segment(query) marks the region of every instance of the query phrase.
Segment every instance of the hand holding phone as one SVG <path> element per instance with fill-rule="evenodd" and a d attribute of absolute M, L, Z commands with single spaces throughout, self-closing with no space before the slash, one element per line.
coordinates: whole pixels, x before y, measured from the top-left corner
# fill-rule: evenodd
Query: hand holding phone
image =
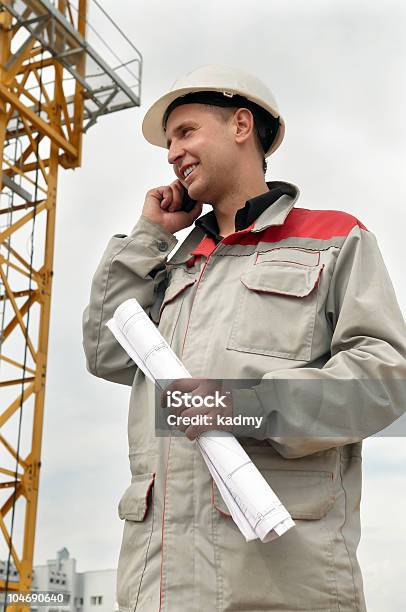
<path fill-rule="evenodd" d="M 187 191 L 178 178 L 174 182 L 167 186 L 158 187 L 150 190 L 147 192 L 142 214 L 146 218 L 155 223 L 160 225 L 169 232 L 174 233 L 192 225 L 196 218 L 201 214 L 203 203 L 191 199 Z"/>

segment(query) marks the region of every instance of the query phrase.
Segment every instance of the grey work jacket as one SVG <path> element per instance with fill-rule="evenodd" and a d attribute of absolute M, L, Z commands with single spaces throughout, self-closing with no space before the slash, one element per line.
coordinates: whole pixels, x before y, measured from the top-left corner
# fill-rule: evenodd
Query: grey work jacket
<path fill-rule="evenodd" d="M 132 479 L 119 504 L 119 514 L 125 524 L 119 562 L 117 593 L 120 612 L 232 612 L 237 611 L 314 612 L 365 611 L 361 572 L 355 555 L 360 536 L 361 440 L 393 422 L 405 409 L 400 385 L 406 377 L 406 327 L 374 236 L 358 219 L 344 212 L 311 210 L 295 207 L 295 196 L 283 195 L 259 216 L 251 226 L 226 237 L 217 245 L 196 226 L 171 260 L 167 258 L 178 239 L 142 216 L 129 236 L 112 237 L 93 279 L 90 302 L 84 314 L 84 344 L 89 372 L 107 380 L 132 386 L 128 423 L 129 453 Z M 247 380 L 244 388 L 233 392 L 234 411 L 264 416 L 265 427 L 238 439 L 290 512 L 297 525 L 272 543 L 246 542 L 228 513 L 195 444 L 183 437 L 156 437 L 154 429 L 154 391 L 104 325 L 121 302 L 132 296 L 139 300 L 193 376 Z"/>

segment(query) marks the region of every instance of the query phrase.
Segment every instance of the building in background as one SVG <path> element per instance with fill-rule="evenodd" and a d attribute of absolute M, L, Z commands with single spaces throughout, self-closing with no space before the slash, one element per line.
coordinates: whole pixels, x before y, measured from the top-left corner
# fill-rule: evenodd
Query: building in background
<path fill-rule="evenodd" d="M 76 569 L 76 559 L 70 557 L 68 549 L 64 548 L 57 552 L 56 559 L 48 560 L 46 565 L 34 565 L 32 589 L 32 593 L 45 591 L 64 594 L 65 605 L 31 606 L 31 612 L 115 612 L 119 609 L 116 600 L 116 570 L 112 569 L 90 571 L 78 573 Z M 9 574 L 9 583 L 18 582 L 18 576 L 15 566 L 11 564 Z M 0 559 L 0 579 L 6 580 L 7 566 L 6 561 Z"/>

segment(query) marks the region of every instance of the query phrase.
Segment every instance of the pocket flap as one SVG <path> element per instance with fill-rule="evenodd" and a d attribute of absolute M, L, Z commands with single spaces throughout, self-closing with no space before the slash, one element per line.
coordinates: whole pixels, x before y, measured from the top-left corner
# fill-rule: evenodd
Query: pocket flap
<path fill-rule="evenodd" d="M 138 475 L 134 476 L 131 484 L 124 493 L 119 503 L 118 512 L 120 519 L 124 519 L 134 521 L 143 521 L 147 513 L 148 507 L 148 502 L 149 494 L 154 484 L 155 473 L 150 473 L 148 474 Z"/>
<path fill-rule="evenodd" d="M 335 500 L 332 473 L 321 471 L 283 470 L 262 470 L 263 475 L 294 519 L 319 519 L 325 516 L 332 507 Z"/>
<path fill-rule="evenodd" d="M 159 317 L 161 316 L 162 311 L 166 305 L 176 298 L 179 295 L 187 288 L 194 284 L 196 281 L 196 279 L 186 276 L 178 279 L 177 278 L 175 282 L 171 282 L 166 291 L 160 308 Z"/>
<path fill-rule="evenodd" d="M 323 518 L 332 507 L 335 500 L 332 476 L 331 472 L 294 470 L 260 470 L 267 482 L 289 512 L 293 519 L 299 519 L 314 520 Z M 220 513 L 230 516 L 228 509 L 215 484 L 213 482 L 213 504 Z"/>
<path fill-rule="evenodd" d="M 241 275 L 240 279 L 244 286 L 253 291 L 264 293 L 270 293 L 298 297 L 305 297 L 311 293 L 318 283 L 324 265 L 314 266 L 307 266 L 290 262 L 278 262 L 274 261 L 261 264 Z"/>

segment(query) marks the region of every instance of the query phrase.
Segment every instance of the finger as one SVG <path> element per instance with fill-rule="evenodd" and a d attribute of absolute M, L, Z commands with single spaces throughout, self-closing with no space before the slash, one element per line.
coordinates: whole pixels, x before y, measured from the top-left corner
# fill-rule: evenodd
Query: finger
<path fill-rule="evenodd" d="M 185 433 L 188 427 L 190 427 L 190 425 L 185 425 L 183 421 L 179 421 L 179 423 L 177 425 L 177 429 L 182 432 Z"/>
<path fill-rule="evenodd" d="M 198 428 L 195 426 L 189 426 L 184 432 L 186 436 L 190 441 L 194 441 L 199 434 Z"/>
<path fill-rule="evenodd" d="M 165 209 L 166 210 L 169 208 L 172 203 L 173 198 L 173 194 L 172 190 L 170 186 L 166 186 L 162 188 L 162 195 L 161 208 Z"/>
<path fill-rule="evenodd" d="M 169 405 L 169 400 L 171 395 L 176 391 L 183 393 L 188 391 L 188 387 L 184 387 L 183 382 L 190 379 L 177 379 L 173 380 L 164 387 L 161 392 L 161 404 L 162 408 L 169 408 L 173 414 L 178 412 L 173 405 Z M 161 380 L 161 385 L 163 382 Z M 183 404 L 182 407 L 183 410 Z"/>
<path fill-rule="evenodd" d="M 169 401 L 170 395 L 172 392 L 167 393 L 167 388 L 161 392 L 160 405 L 162 409 L 167 411 L 167 416 L 171 415 L 175 415 L 176 417 L 180 416 L 185 407 L 183 403 L 178 406 L 177 404 L 175 405 Z"/>
<path fill-rule="evenodd" d="M 182 204 L 184 195 L 185 195 L 185 191 L 181 184 L 174 183 L 170 185 L 172 192 L 172 202 L 169 208 L 169 212 L 174 212 L 181 209 Z"/>
<path fill-rule="evenodd" d="M 186 190 L 186 189 L 181 182 L 182 181 L 177 180 L 170 184 L 170 186 L 171 188 L 178 193 L 183 197 Z"/>
<path fill-rule="evenodd" d="M 198 388 L 200 383 L 200 379 L 188 379 L 177 379 L 168 384 L 161 393 L 161 408 L 168 411 L 170 415 L 180 416 L 184 410 L 190 408 L 190 406 L 186 405 L 184 395 L 189 394 L 196 388 Z M 175 392 L 181 393 L 181 397 L 177 394 L 176 399 L 174 396 Z M 177 401 L 169 401 L 172 399 Z"/>
<path fill-rule="evenodd" d="M 186 436 L 190 441 L 194 441 L 197 437 L 206 431 L 213 429 L 213 427 L 202 425 L 190 425 L 184 432 Z"/>
<path fill-rule="evenodd" d="M 211 387 L 206 386 L 210 381 L 204 378 L 191 378 L 189 379 L 179 379 L 170 384 L 165 390 L 170 392 L 167 396 L 171 395 L 175 391 L 179 391 L 183 394 L 187 394 L 190 398 L 190 402 L 183 402 L 180 408 L 177 412 L 179 414 L 189 410 L 193 410 L 192 414 L 204 413 L 209 409 L 203 403 L 202 406 L 197 398 L 195 402 L 199 402 L 199 405 L 190 405 L 193 401 L 193 397 L 200 398 L 204 398 L 209 393 L 210 395 Z"/>
<path fill-rule="evenodd" d="M 201 383 L 202 379 L 200 378 L 180 378 L 175 380 L 168 384 L 164 391 L 167 392 L 167 391 L 172 392 L 178 390 L 182 392 L 188 392 L 193 390 L 197 388 Z"/>
<path fill-rule="evenodd" d="M 208 424 L 211 424 L 212 418 L 208 419 L 207 418 L 211 409 L 207 407 L 203 406 L 199 407 L 186 407 L 186 408 L 182 410 L 181 414 L 182 418 L 187 417 L 192 417 L 199 416 L 204 417 L 206 418 L 201 420 L 205 420 L 209 421 Z"/>
<path fill-rule="evenodd" d="M 192 439 L 202 432 L 211 429 L 215 429 L 213 418 L 213 414 L 210 415 L 208 409 L 205 407 L 200 407 L 196 408 L 187 408 L 179 415 L 181 418 L 177 425 L 178 429 L 183 432 L 188 434 L 189 439 Z M 194 423 L 191 417 L 199 417 L 198 419 L 194 419 Z"/>
<path fill-rule="evenodd" d="M 182 183 L 179 179 L 177 179 L 171 183 L 170 186 L 171 187 L 176 190 L 183 196 L 184 192 L 186 189 Z"/>

